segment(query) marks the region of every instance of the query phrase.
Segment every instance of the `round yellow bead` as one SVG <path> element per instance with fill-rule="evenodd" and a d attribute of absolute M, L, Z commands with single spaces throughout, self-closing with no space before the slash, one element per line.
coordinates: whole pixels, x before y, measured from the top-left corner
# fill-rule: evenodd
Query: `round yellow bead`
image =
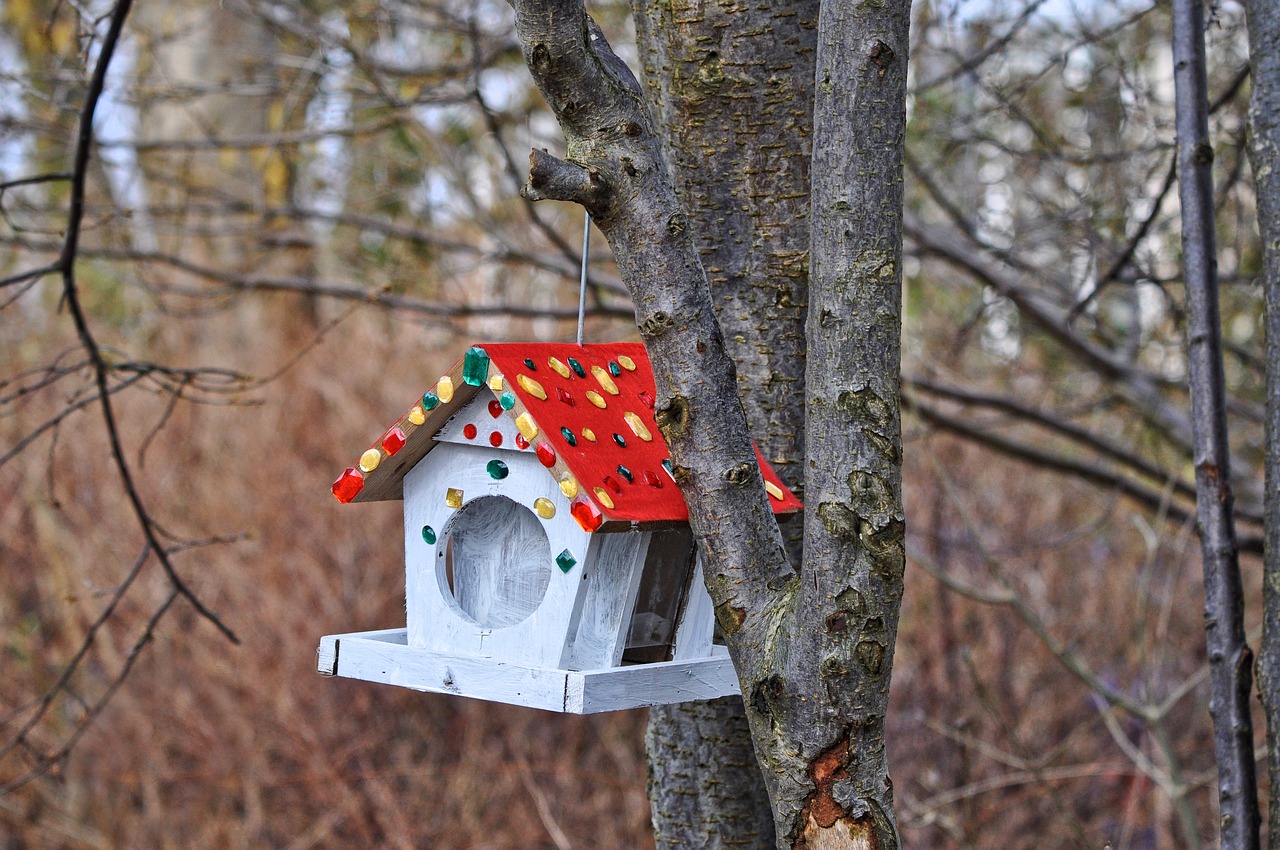
<path fill-rule="evenodd" d="M 410 423 L 416 426 L 421 425 L 425 422 L 425 415 L 421 407 L 417 406 L 411 409 L 408 415 L 408 419 Z"/>
<path fill-rule="evenodd" d="M 365 472 L 370 472 L 376 469 L 380 462 L 381 458 L 381 454 L 378 449 L 372 448 L 363 453 L 359 461 L 359 468 Z"/>
<path fill-rule="evenodd" d="M 447 375 L 441 377 L 437 383 L 436 388 L 436 393 L 442 403 L 446 403 L 450 402 L 454 395 L 454 386 L 451 378 Z"/>
<path fill-rule="evenodd" d="M 556 513 L 556 507 L 548 498 L 540 497 L 534 501 L 534 509 L 538 516 L 544 519 L 550 519 L 554 517 Z"/>

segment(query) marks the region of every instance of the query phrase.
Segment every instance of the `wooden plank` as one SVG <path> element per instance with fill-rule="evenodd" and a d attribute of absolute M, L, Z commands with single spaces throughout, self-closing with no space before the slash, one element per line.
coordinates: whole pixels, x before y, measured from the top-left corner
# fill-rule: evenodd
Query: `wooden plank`
<path fill-rule="evenodd" d="M 597 671 L 568 671 L 502 662 L 408 646 L 405 628 L 325 636 L 321 641 L 320 659 L 333 658 L 333 675 L 405 687 L 420 691 L 455 695 L 558 712 L 593 713 L 685 701 L 710 699 L 739 692 L 736 677 L 724 647 L 716 647 L 713 655 L 702 659 L 631 666 Z"/>
<path fill-rule="evenodd" d="M 705 586 L 701 554 L 699 550 L 695 558 L 695 566 L 677 620 L 672 660 L 682 660 L 704 657 L 712 652 L 714 632 L 714 607 Z"/>
<path fill-rule="evenodd" d="M 404 687 L 420 691 L 470 697 L 552 711 L 563 711 L 567 672 L 558 670 L 508 664 L 488 659 L 429 651 L 407 646 L 406 630 L 400 629 L 389 633 L 396 639 L 388 640 L 383 632 L 381 637 L 370 637 L 380 633 L 358 633 L 330 636 L 338 648 L 335 675 Z"/>
<path fill-rule="evenodd" d="M 625 666 L 611 670 L 583 672 L 569 677 L 565 708 L 566 712 L 584 714 L 684 702 L 708 700 L 739 693 L 737 675 L 725 649 L 716 646 L 716 654 L 706 658 Z"/>
<path fill-rule="evenodd" d="M 593 535 L 584 575 L 586 586 L 574 611 L 561 666 L 570 670 L 585 670 L 616 667 L 621 659 L 651 536 L 648 532 L 598 533 Z"/>

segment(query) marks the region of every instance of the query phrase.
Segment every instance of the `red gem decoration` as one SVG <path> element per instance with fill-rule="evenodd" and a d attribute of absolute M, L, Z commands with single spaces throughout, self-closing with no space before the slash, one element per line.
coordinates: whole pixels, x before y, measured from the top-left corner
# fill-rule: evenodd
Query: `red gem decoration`
<path fill-rule="evenodd" d="M 556 390 L 557 396 L 560 401 L 570 406 L 575 406 L 574 400 L 570 393 L 561 387 L 557 387 Z"/>
<path fill-rule="evenodd" d="M 497 399 L 493 399 L 488 404 L 488 410 L 492 418 L 497 418 L 501 416 L 503 412 L 503 409 L 500 403 Z"/>
<path fill-rule="evenodd" d="M 555 464 L 557 457 L 555 450 L 548 442 L 540 442 L 536 449 L 536 454 L 539 461 L 545 467 L 550 468 Z"/>
<path fill-rule="evenodd" d="M 475 439 L 477 435 L 478 430 L 474 424 L 468 422 L 463 429 L 463 434 L 466 439 Z"/>
<path fill-rule="evenodd" d="M 655 473 L 648 471 L 643 471 L 640 476 L 642 483 L 661 489 L 663 485 L 661 480 Z"/>
<path fill-rule="evenodd" d="M 593 532 L 601 526 L 603 518 L 601 512 L 590 501 L 580 499 L 573 502 L 570 509 L 571 515 L 586 532 Z"/>
<path fill-rule="evenodd" d="M 361 491 L 364 485 L 364 476 L 356 467 L 350 467 L 332 484 L 332 491 L 335 497 L 342 503 L 350 503 Z"/>
<path fill-rule="evenodd" d="M 523 450 L 528 448 L 529 444 L 522 434 L 518 433 L 515 437 L 515 444 L 519 450 Z"/>
<path fill-rule="evenodd" d="M 643 390 L 638 393 L 638 396 L 643 403 L 651 410 L 653 410 L 655 406 L 655 401 L 653 396 L 648 392 Z"/>
<path fill-rule="evenodd" d="M 500 447 L 503 442 L 503 435 L 497 431 L 493 431 L 490 436 L 489 441 L 493 447 Z"/>
<path fill-rule="evenodd" d="M 395 427 L 386 433 L 383 438 L 381 443 L 382 447 L 388 456 L 396 454 L 406 443 L 406 437 L 403 431 L 399 427 Z"/>
<path fill-rule="evenodd" d="M 622 492 L 622 488 L 620 484 L 616 479 L 609 475 L 606 475 L 603 480 L 605 486 L 616 495 L 620 495 Z"/>

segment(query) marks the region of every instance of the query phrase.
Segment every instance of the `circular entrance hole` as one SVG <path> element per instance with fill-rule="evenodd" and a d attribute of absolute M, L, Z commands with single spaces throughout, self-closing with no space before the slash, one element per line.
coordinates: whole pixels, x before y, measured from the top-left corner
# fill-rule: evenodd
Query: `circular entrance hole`
<path fill-rule="evenodd" d="M 550 544 L 541 522 L 531 510 L 503 496 L 485 496 L 470 502 L 455 513 L 444 529 L 444 544 L 439 551 L 439 576 L 463 612 L 479 625 L 496 628 L 511 626 L 523 621 L 539 607 L 549 585 L 551 574 Z"/>

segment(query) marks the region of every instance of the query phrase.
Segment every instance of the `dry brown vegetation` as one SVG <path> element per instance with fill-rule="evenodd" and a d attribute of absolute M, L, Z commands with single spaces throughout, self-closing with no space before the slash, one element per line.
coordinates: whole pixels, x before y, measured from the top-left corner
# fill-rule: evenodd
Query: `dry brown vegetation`
<path fill-rule="evenodd" d="M 567 320 L 456 316 L 458 305 L 573 312 L 577 269 L 519 204 L 493 128 L 520 162 L 529 144 L 549 144 L 536 97 L 521 89 L 486 119 L 473 105 L 472 60 L 521 80 L 505 17 L 470 19 L 476 5 L 371 3 L 296 5 L 297 27 L 266 27 L 255 3 L 226 1 L 210 11 L 229 44 L 258 46 L 274 77 L 232 58 L 214 94 L 148 77 L 165 58 L 159 47 L 131 70 L 132 104 L 155 119 L 156 147 L 138 147 L 157 246 L 146 256 L 130 238 L 135 214 L 94 170 L 79 281 L 86 308 L 109 359 L 224 371 L 180 376 L 149 373 L 115 398 L 127 457 L 181 576 L 241 639 L 234 646 L 179 598 L 139 645 L 173 588 L 151 558 L 67 684 L 51 691 L 143 549 L 55 281 L 0 292 L 0 455 L 69 407 L 88 402 L 0 466 L 0 786 L 50 768 L 0 795 L 0 848 L 270 847 L 649 848 L 642 712 L 572 718 L 317 676 L 313 664 L 319 635 L 403 624 L 402 538 L 397 504 L 339 506 L 328 484 L 475 339 L 572 338 Z M 941 84 L 916 93 L 909 208 L 920 228 L 909 240 L 905 374 L 1006 396 L 1114 442 L 1159 467 L 1156 508 L 980 446 L 907 410 L 906 473 L 910 557 L 889 727 L 890 757 L 907 847 L 1195 847 L 1216 830 L 1197 543 L 1172 477 L 1188 475 L 1190 462 L 1133 398 L 1009 299 L 1068 309 L 1080 293 L 1073 263 L 1109 267 L 1168 171 L 1158 68 L 1165 20 L 1149 9 L 1113 32 L 1093 32 L 1097 72 L 1086 87 L 1057 85 L 1061 56 L 1034 54 L 1068 24 L 1018 30 L 982 87 Z M 1166 205 L 1115 280 L 1069 325 L 1081 340 L 1131 358 L 1134 371 L 1169 378 L 1156 393 L 1179 406 L 1180 315 L 1174 232 Z M 1236 145 L 1222 149 L 1224 302 L 1245 506 L 1260 484 L 1258 295 L 1247 176 Z M 31 167 L 61 168 L 71 137 L 82 70 L 71 6 L 40 0 L 8 0 L 0 7 L 21 43 L 27 111 L 0 129 L 30 143 Z M 319 211 L 307 167 L 325 157 L 310 143 L 262 144 L 261 135 L 306 131 L 322 78 L 356 94 L 339 136 L 350 173 L 341 213 Z M 65 219 L 65 196 L 59 187 L 5 195 L 0 276 L 48 261 Z M 1142 478 L 1090 447 L 986 405 L 958 405 L 914 391 L 948 422 Z M 1228 7 L 1216 35 L 1214 84 L 1226 97 L 1214 131 L 1234 141 L 1243 127 L 1237 32 Z M 921 79 L 932 80 L 968 55 L 942 5 L 919 29 Z M 593 341 L 633 336 L 600 247 L 601 308 L 587 326 Z M 177 3 L 140 6 L 134 38 L 184 48 Z M 407 70 L 378 65 L 373 47 L 395 30 L 431 61 Z M 969 226 L 964 258 L 947 257 L 923 238 Z M 980 271 L 1017 261 L 1024 290 L 1000 292 Z M 539 210 L 566 245 L 579 238 L 576 213 Z M 1244 558 L 1251 628 L 1256 627 L 1260 565 Z M 1048 123 L 1061 150 L 1046 152 L 1026 140 L 1035 125 Z M 1017 201 L 1000 210 L 970 201 L 1005 191 Z M 599 16 L 616 31 L 626 10 L 601 2 Z M 1155 318 L 1140 315 L 1139 282 L 1156 302 Z M 421 200 L 428 178 L 443 180 L 444 195 Z M 50 709 L 18 740 L 48 692 Z M 83 730 L 67 758 L 47 761 Z M 191 119 L 207 106 L 217 122 Z"/>

